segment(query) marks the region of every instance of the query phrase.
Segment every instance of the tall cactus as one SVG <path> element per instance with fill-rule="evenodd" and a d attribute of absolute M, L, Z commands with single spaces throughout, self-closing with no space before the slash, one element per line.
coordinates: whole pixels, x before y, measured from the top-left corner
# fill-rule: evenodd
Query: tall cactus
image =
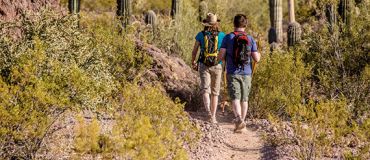
<path fill-rule="evenodd" d="M 270 44 L 278 42 L 277 41 L 276 30 L 274 28 L 270 28 L 268 34 L 268 43 Z"/>
<path fill-rule="evenodd" d="M 153 33 L 154 33 L 156 29 L 157 19 L 155 12 L 152 10 L 148 10 L 150 11 L 146 12 L 145 17 L 145 22 L 147 25 L 151 25 Z"/>
<path fill-rule="evenodd" d="M 80 11 L 80 0 L 69 0 L 68 3 L 68 7 L 71 14 L 78 14 Z"/>
<path fill-rule="evenodd" d="M 271 27 L 275 29 L 276 33 L 276 38 L 277 42 L 281 42 L 282 40 L 283 31 L 282 24 L 283 13 L 282 12 L 282 0 L 269 0 L 270 16 L 270 21 Z"/>
<path fill-rule="evenodd" d="M 123 27 L 125 27 L 130 24 L 131 13 L 131 9 L 132 5 L 131 0 L 117 0 L 117 13 L 116 13 L 119 19 L 122 23 Z"/>
<path fill-rule="evenodd" d="M 174 19 L 175 17 L 179 12 L 180 10 L 180 2 L 181 4 L 180 0 L 172 0 L 171 15 Z"/>
<path fill-rule="evenodd" d="M 290 22 L 288 26 L 288 31 L 287 35 L 288 41 L 288 46 L 293 46 L 298 43 L 301 39 L 301 27 L 299 23 L 295 21 L 294 1 L 295 0 L 289 0 L 288 6 L 289 10 L 289 22 Z"/>
<path fill-rule="evenodd" d="M 342 20 L 342 22 L 346 24 L 347 25 L 349 25 L 350 21 L 350 15 L 351 7 L 350 0 L 340 0 L 339 6 L 338 8 L 338 12 Z"/>
<path fill-rule="evenodd" d="M 199 21 L 201 21 L 206 18 L 206 16 L 208 12 L 208 7 L 207 3 L 203 0 L 202 0 L 199 5 Z"/>
<path fill-rule="evenodd" d="M 334 28 L 337 23 L 337 13 L 336 8 L 334 4 L 327 4 L 326 6 L 326 10 L 325 12 L 327 20 L 329 24 L 329 28 L 330 32 L 333 32 Z"/>

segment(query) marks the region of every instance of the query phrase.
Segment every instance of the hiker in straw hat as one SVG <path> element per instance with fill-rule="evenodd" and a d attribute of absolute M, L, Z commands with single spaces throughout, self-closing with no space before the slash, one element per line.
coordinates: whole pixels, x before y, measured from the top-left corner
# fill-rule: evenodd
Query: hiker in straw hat
<path fill-rule="evenodd" d="M 192 53 L 192 65 L 193 69 L 199 71 L 201 81 L 200 88 L 201 86 L 202 97 L 207 114 L 207 119 L 212 123 L 217 123 L 216 117 L 216 113 L 218 102 L 218 98 L 220 91 L 221 80 L 222 74 L 222 62 L 217 60 L 217 56 L 221 46 L 225 33 L 221 32 L 219 25 L 220 21 L 214 13 L 208 13 L 206 19 L 202 20 L 202 25 L 204 25 L 204 30 L 199 32 L 194 39 L 196 40 L 194 46 Z M 198 53 L 199 47 L 200 49 L 199 56 L 197 60 L 196 59 Z"/>

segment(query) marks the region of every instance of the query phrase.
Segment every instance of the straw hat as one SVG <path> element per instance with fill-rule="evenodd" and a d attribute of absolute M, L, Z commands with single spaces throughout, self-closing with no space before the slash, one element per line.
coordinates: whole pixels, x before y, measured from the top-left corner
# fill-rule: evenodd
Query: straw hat
<path fill-rule="evenodd" d="M 204 26 L 212 26 L 219 23 L 221 21 L 216 17 L 218 16 L 212 13 L 208 13 L 206 19 L 203 20 L 202 23 Z"/>

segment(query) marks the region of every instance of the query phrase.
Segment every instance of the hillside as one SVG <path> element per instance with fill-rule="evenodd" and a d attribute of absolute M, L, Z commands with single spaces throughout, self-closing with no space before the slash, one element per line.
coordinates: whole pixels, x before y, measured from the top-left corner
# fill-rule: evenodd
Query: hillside
<path fill-rule="evenodd" d="M 250 0 L 231 0 L 227 5 L 221 0 L 170 0 L 166 1 L 144 0 L 69 0 L 0 0 L 0 159 L 290 159 L 370 159 L 370 29 L 369 0 Z M 201 22 L 207 12 L 215 12 L 220 20 L 221 31 L 228 33 L 234 31 L 233 19 L 236 14 L 243 13 L 249 18 L 246 32 L 256 40 L 258 51 L 263 55 L 253 73 L 247 120 L 247 129 L 240 134 L 234 133 L 234 114 L 227 98 L 226 87 L 222 81 L 220 100 L 229 104 L 223 113 L 221 108 L 216 112 L 217 125 L 208 122 L 200 90 L 200 76 L 191 66 L 191 56 L 196 34 L 204 28 Z"/>

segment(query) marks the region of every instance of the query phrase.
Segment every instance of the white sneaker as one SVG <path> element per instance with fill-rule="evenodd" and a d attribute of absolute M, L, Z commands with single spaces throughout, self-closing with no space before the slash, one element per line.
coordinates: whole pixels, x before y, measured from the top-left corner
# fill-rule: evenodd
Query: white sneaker
<path fill-rule="evenodd" d="M 216 119 L 216 117 L 212 117 L 210 121 L 212 124 L 217 124 L 218 123 Z"/>

